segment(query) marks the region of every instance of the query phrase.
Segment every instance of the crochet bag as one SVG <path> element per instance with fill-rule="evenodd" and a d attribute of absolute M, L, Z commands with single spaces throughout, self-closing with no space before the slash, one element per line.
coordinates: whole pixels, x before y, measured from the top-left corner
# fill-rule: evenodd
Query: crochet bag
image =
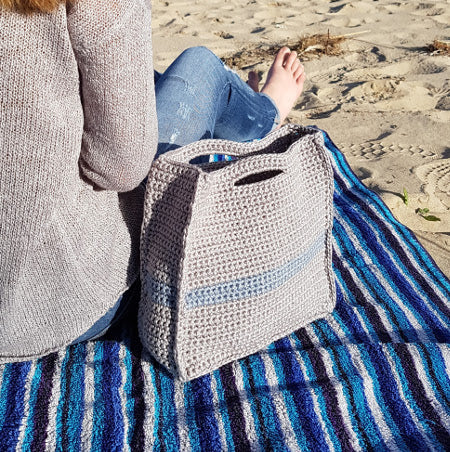
<path fill-rule="evenodd" d="M 321 133 L 317 129 L 288 125 L 255 142 L 242 143 L 220 140 L 203 140 L 164 154 L 154 161 L 148 178 L 141 243 L 141 261 L 142 293 L 139 311 L 139 334 L 144 345 L 155 358 L 181 380 L 186 381 L 210 372 L 229 362 L 256 352 L 276 340 L 331 312 L 335 304 L 335 289 L 331 266 L 331 246 L 333 173 Z M 232 161 L 196 164 L 190 162 L 197 156 L 225 153 L 234 157 Z"/>

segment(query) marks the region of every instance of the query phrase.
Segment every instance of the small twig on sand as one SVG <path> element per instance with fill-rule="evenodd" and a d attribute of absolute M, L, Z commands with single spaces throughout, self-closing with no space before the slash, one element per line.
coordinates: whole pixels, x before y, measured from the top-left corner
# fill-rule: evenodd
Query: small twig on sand
<path fill-rule="evenodd" d="M 347 38 L 351 38 L 351 37 L 363 34 L 369 33 L 372 30 L 364 30 L 362 31 L 356 32 L 344 34 L 342 35 L 337 35 L 334 37 L 338 38 L 342 38 L 340 37 Z"/>

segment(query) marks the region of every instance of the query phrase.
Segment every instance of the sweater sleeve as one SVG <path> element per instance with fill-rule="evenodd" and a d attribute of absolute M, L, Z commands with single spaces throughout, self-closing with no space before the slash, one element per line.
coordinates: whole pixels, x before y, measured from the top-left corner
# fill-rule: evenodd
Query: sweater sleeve
<path fill-rule="evenodd" d="M 68 12 L 68 28 L 80 74 L 80 91 L 84 115 L 84 128 L 79 162 L 81 174 L 97 187 L 120 192 L 128 191 L 136 187 L 147 175 L 156 152 L 157 142 L 157 125 L 154 92 L 151 34 L 151 16 L 149 0 L 78 0 Z"/>

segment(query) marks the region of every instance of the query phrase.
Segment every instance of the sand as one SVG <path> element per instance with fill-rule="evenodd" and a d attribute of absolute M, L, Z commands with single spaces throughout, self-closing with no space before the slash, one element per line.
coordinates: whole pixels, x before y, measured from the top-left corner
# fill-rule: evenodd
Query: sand
<path fill-rule="evenodd" d="M 344 153 L 354 171 L 367 187 L 378 193 L 397 219 L 412 230 L 443 271 L 450 277 L 450 55 L 427 51 L 427 45 L 436 40 L 450 41 L 450 9 L 447 0 L 426 1 L 326 0 L 301 1 L 297 0 L 153 0 L 153 29 L 155 68 L 163 71 L 183 49 L 196 45 L 205 45 L 222 58 L 234 57 L 237 72 L 245 79 L 249 70 L 256 70 L 264 79 L 273 57 L 273 48 L 288 44 L 293 50 L 301 38 L 317 33 L 347 36 L 341 47 L 344 53 L 337 56 L 305 57 L 304 64 L 308 77 L 303 94 L 287 121 L 324 128 Z M 430 210 L 424 215 L 437 217 L 441 221 L 429 221 L 416 212 L 418 208 Z M 408 195 L 407 206 L 402 196 L 405 189 Z"/>

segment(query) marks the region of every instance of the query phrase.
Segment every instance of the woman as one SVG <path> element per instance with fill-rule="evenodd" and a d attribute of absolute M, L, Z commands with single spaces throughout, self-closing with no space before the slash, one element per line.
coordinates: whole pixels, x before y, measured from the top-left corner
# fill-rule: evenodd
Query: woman
<path fill-rule="evenodd" d="M 239 140 L 261 138 L 284 119 L 302 90 L 304 79 L 303 68 L 294 53 L 285 48 L 277 55 L 262 93 L 258 93 L 255 73 L 246 85 L 205 48 L 191 49 L 182 54 L 163 75 L 156 74 L 156 101 L 152 62 L 150 6 L 148 0 L 80 0 L 76 3 L 54 0 L 0 0 L 0 243 L 0 362 L 24 360 L 43 355 L 74 342 L 93 338 L 104 332 L 119 308 L 123 309 L 127 296 L 121 297 L 139 276 L 139 243 L 144 179 L 156 154 L 204 137 L 218 137 Z"/>

